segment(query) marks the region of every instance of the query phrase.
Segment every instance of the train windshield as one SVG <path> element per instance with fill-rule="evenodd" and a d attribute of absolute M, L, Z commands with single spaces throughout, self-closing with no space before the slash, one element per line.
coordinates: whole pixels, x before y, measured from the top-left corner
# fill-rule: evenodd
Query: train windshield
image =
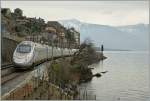
<path fill-rule="evenodd" d="M 17 52 L 24 53 L 29 53 L 31 50 L 31 46 L 29 45 L 21 44 L 23 45 L 19 45 L 18 49 L 17 47 Z"/>

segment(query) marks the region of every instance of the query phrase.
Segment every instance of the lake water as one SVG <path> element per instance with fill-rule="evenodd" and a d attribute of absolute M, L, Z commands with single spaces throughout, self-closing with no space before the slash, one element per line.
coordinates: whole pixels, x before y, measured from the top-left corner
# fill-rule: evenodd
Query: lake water
<path fill-rule="evenodd" d="M 108 72 L 104 74 L 99 78 L 94 77 L 91 82 L 86 83 L 81 85 L 81 88 L 84 89 L 88 90 L 88 94 L 95 95 L 96 95 L 96 100 L 105 101 L 150 101 L 150 92 L 149 94 L 150 86 L 150 79 L 149 75 L 150 69 L 150 64 L 149 53 L 147 52 L 135 52 L 127 51 L 129 52 L 123 51 L 117 51 L 111 52 L 104 52 L 104 55 L 108 58 L 102 62 L 100 62 L 96 64 L 91 65 L 91 67 L 94 67 L 93 74 L 103 71 L 108 71 Z"/>

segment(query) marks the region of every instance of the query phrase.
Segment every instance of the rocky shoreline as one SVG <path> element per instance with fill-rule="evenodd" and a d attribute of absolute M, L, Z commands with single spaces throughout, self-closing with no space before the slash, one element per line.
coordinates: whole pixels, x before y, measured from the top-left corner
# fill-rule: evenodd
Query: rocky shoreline
<path fill-rule="evenodd" d="M 73 56 L 73 59 L 71 61 L 72 64 L 78 67 L 80 67 L 80 75 L 79 84 L 81 83 L 90 81 L 94 76 L 100 77 L 100 76 L 99 72 L 98 74 L 93 74 L 91 68 L 89 68 L 89 65 L 92 65 L 93 63 L 97 63 L 102 60 L 106 59 L 106 58 L 103 54 L 102 52 L 95 52 L 97 51 L 93 48 L 93 44 L 91 43 L 85 43 L 81 44 L 81 46 L 78 52 L 74 54 L 76 55 Z M 94 69 L 93 67 L 92 69 Z"/>

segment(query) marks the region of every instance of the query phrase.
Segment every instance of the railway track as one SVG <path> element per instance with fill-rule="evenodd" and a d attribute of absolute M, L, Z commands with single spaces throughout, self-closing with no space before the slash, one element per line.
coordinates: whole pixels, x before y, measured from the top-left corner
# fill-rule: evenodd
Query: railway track
<path fill-rule="evenodd" d="M 4 70 L 15 66 L 12 64 L 4 64 L 2 65 L 1 66 L 1 70 Z"/>
<path fill-rule="evenodd" d="M 3 85 L 8 82 L 16 78 L 17 80 L 17 76 L 18 77 L 27 72 L 29 71 L 18 71 L 15 69 L 13 64 L 8 64 L 6 65 L 2 65 L 1 68 L 1 85 Z"/>
<path fill-rule="evenodd" d="M 16 77 L 17 76 L 19 75 L 16 73 L 15 74 L 15 69 L 13 67 L 15 66 L 12 64 L 3 64 L 5 65 L 1 65 L 1 85 L 2 85 L 8 81 Z"/>
<path fill-rule="evenodd" d="M 10 73 L 10 74 L 2 77 L 1 80 L 1 85 L 2 85 L 11 80 L 19 76 L 20 74 L 21 76 L 21 73 L 13 72 L 15 73 Z"/>
<path fill-rule="evenodd" d="M 4 64 L 6 65 L 2 65 L 1 68 L 1 77 L 7 76 L 8 75 L 16 71 L 15 70 L 13 67 L 15 66 L 12 64 Z"/>
<path fill-rule="evenodd" d="M 30 70 L 24 71 L 18 71 L 15 69 L 13 64 L 3 64 L 5 65 L 1 65 L 1 85 L 5 84 L 6 82 L 11 80 L 15 78 L 23 73 L 27 72 Z M 42 61 L 41 63 L 37 64 L 36 64 L 34 69 L 38 69 L 36 68 L 39 64 L 40 65 L 44 63 L 48 61 Z M 54 57 L 53 59 L 55 59 L 53 60 L 57 59 L 61 57 Z M 51 60 L 50 58 L 49 61 Z"/>
<path fill-rule="evenodd" d="M 22 75 L 23 75 L 28 72 L 31 72 L 29 71 L 16 71 L 12 72 L 4 76 L 1 76 L 1 86 L 10 81 L 11 83 L 11 80 L 15 80 L 16 79 L 17 81 L 17 77 L 18 78 Z"/>
<path fill-rule="evenodd" d="M 18 70 L 15 69 L 13 64 L 4 64 L 6 65 L 1 65 L 1 85 L 3 85 L 8 82 L 14 79 L 18 79 L 16 78 L 18 77 L 25 73 L 31 71 L 29 70 L 26 71 Z"/>

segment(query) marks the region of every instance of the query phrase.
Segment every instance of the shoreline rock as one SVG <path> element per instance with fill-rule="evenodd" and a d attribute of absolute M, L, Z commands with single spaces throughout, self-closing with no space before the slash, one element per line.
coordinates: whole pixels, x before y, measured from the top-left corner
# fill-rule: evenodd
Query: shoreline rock
<path fill-rule="evenodd" d="M 94 77 L 99 77 L 103 76 L 99 73 L 97 73 L 92 76 Z"/>

